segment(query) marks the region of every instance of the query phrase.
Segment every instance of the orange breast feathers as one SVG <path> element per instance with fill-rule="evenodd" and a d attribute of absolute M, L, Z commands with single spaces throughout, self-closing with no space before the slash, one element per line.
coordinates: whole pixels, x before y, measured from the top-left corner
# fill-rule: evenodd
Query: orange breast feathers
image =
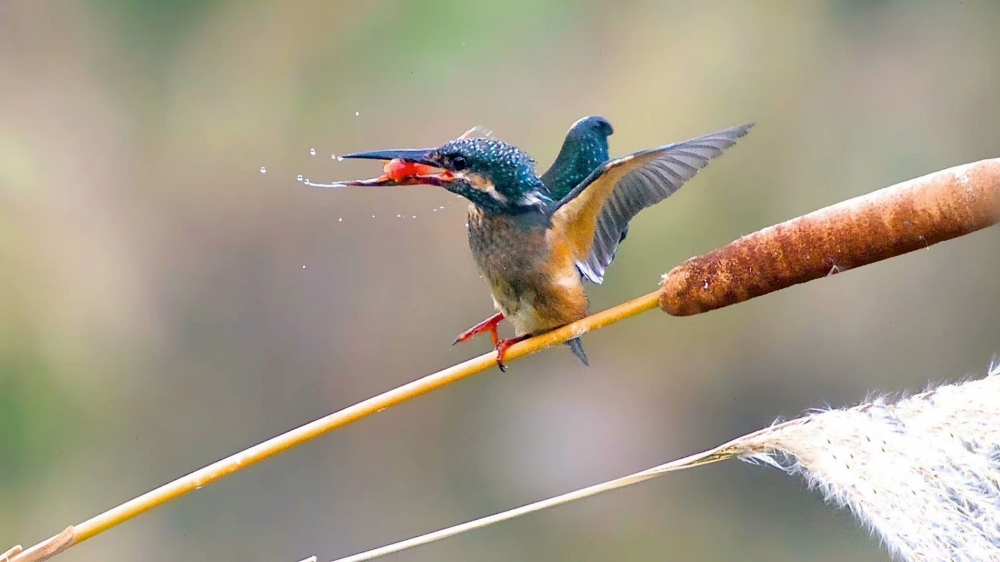
<path fill-rule="evenodd" d="M 629 156 L 614 162 L 615 166 L 606 164 L 604 173 L 574 198 L 557 211 L 552 217 L 553 229 L 558 231 L 568 240 L 574 258 L 579 261 L 586 261 L 591 251 L 598 219 L 605 203 L 614 190 L 616 184 L 632 167 L 622 166 L 635 158 Z"/>
<path fill-rule="evenodd" d="M 576 263 L 572 241 L 557 230 L 550 230 L 545 234 L 549 249 L 549 258 L 544 266 L 550 283 L 540 301 L 537 312 L 546 329 L 557 327 L 584 317 L 588 314 L 589 304 Z"/>
<path fill-rule="evenodd" d="M 578 275 L 575 268 L 576 261 L 574 243 L 565 233 L 554 228 L 546 232 L 546 242 L 549 252 L 549 257 L 545 265 L 546 272 L 556 284 L 578 284 Z"/>

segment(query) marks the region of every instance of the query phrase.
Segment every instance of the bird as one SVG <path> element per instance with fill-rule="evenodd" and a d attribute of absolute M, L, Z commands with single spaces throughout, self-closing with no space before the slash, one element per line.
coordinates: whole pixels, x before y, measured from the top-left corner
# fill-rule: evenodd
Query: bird
<path fill-rule="evenodd" d="M 514 344 L 589 316 L 589 303 L 585 283 L 601 284 L 631 221 L 639 212 L 668 198 L 710 162 L 748 133 L 754 123 L 736 126 L 691 139 L 644 150 L 616 158 L 609 156 L 608 138 L 614 130 L 606 118 L 591 115 L 573 123 L 555 160 L 545 173 L 538 175 L 533 157 L 515 146 L 489 136 L 476 135 L 477 127 L 436 148 L 376 150 L 343 155 L 344 159 L 385 160 L 385 174 L 374 179 L 338 182 L 337 186 L 433 185 L 468 199 L 468 243 L 480 274 L 488 281 L 496 313 L 460 334 L 454 344 L 489 332 L 495 349 L 497 366 L 505 372 L 504 354 Z M 579 336 L 565 342 L 584 365 L 590 365 Z M 514 338 L 500 339 L 497 325 L 506 319 L 514 328 Z"/>

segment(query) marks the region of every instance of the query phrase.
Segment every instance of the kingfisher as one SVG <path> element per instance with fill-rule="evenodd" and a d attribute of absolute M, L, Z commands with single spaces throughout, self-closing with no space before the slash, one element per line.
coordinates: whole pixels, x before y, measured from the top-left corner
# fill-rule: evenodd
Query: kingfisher
<path fill-rule="evenodd" d="M 692 139 L 644 150 L 614 159 L 609 157 L 608 138 L 614 133 L 610 122 L 600 116 L 590 116 L 573 123 L 552 166 L 539 176 L 533 159 L 519 148 L 481 133 L 478 127 L 437 148 L 381 150 L 348 154 L 342 158 L 385 160 L 384 174 L 374 179 L 339 182 L 338 186 L 387 186 L 426 185 L 439 186 L 468 200 L 468 242 L 481 276 L 489 282 L 496 313 L 457 336 L 456 344 L 488 332 L 491 336 L 499 369 L 505 371 L 504 355 L 511 345 L 589 316 L 589 302 L 584 283 L 601 284 L 619 246 L 627 236 L 629 221 L 641 211 L 669 197 L 708 163 L 746 134 L 754 124 L 739 125 Z M 584 365 L 590 365 L 579 337 L 565 342 Z M 515 337 L 501 340 L 497 326 L 505 319 L 513 325 Z"/>

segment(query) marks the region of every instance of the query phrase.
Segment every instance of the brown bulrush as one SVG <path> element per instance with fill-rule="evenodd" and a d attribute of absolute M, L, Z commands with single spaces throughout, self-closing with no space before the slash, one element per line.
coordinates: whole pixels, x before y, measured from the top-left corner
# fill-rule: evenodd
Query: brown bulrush
<path fill-rule="evenodd" d="M 675 316 L 694 315 L 738 303 L 788 287 L 907 253 L 987 227 L 1000 221 L 1000 159 L 991 159 L 947 169 L 876 191 L 761 230 L 704 255 L 693 257 L 664 275 L 659 302 L 664 311 Z"/>

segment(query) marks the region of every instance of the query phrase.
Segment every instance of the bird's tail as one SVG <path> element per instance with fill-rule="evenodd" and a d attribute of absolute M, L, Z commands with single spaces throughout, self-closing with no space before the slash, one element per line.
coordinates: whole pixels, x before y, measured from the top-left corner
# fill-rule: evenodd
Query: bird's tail
<path fill-rule="evenodd" d="M 589 362 L 585 352 L 582 345 L 580 338 L 574 338 L 567 341 L 565 345 L 568 345 L 573 353 L 585 366 L 589 366 Z"/>

